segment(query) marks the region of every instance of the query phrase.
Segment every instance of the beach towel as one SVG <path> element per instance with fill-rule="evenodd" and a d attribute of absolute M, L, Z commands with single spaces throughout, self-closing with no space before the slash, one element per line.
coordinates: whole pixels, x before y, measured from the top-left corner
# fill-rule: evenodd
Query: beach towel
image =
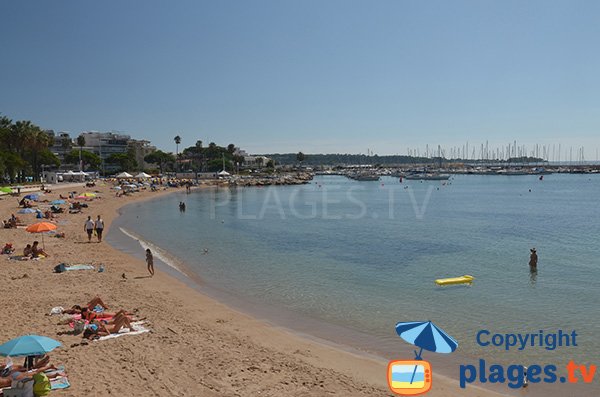
<path fill-rule="evenodd" d="M 8 258 L 11 260 L 17 260 L 21 261 L 24 260 L 28 260 L 31 258 L 28 256 L 19 255 L 15 255 Z"/>
<path fill-rule="evenodd" d="M 93 265 L 87 264 L 81 264 L 71 265 L 63 263 L 59 264 L 54 267 L 54 272 L 59 273 L 66 272 L 64 271 L 85 270 L 93 270 L 95 269 Z"/>
<path fill-rule="evenodd" d="M 127 335 L 138 335 L 144 333 L 150 332 L 150 330 L 146 328 L 142 325 L 144 321 L 132 322 L 133 330 L 123 327 L 118 333 L 100 337 L 95 340 L 100 341 L 108 339 L 112 339 Z"/>
<path fill-rule="evenodd" d="M 70 384 L 67 376 L 63 376 L 52 379 L 50 382 L 51 384 L 51 390 L 64 389 L 69 388 Z"/>

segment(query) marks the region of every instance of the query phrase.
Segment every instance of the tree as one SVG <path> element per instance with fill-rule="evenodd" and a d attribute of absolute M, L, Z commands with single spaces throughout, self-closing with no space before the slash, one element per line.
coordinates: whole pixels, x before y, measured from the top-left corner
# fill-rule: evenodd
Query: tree
<path fill-rule="evenodd" d="M 73 144 L 72 140 L 68 137 L 67 136 L 63 136 L 61 139 L 61 147 L 66 150 L 71 149 L 73 145 Z M 84 140 L 86 139 L 84 138 L 83 138 Z"/>
<path fill-rule="evenodd" d="M 298 154 L 296 156 L 296 160 L 301 163 L 304 161 L 305 157 L 305 156 L 302 152 L 298 152 Z"/>
<path fill-rule="evenodd" d="M 4 174 L 2 175 L 7 175 L 9 180 L 11 184 L 15 182 L 16 176 L 26 168 L 27 164 L 17 153 L 9 151 L 5 151 L 7 152 L 2 152 L 0 158 L 2 162 L 2 168 L 4 168 Z"/>
<path fill-rule="evenodd" d="M 272 159 L 268 161 L 266 165 L 267 168 L 275 168 L 275 164 L 273 160 Z"/>
<path fill-rule="evenodd" d="M 52 142 L 52 138 L 37 126 L 31 125 L 28 130 L 26 139 L 27 153 L 33 172 L 33 180 L 39 180 L 40 170 L 40 165 L 39 158 L 40 152 L 47 151 Z"/>
<path fill-rule="evenodd" d="M 91 169 L 97 169 L 101 163 L 101 158 L 97 155 L 91 152 L 84 150 L 79 151 L 77 150 L 73 150 L 65 155 L 65 162 L 72 164 L 77 164 L 80 158 L 82 165 L 83 170 L 87 164 Z"/>
<path fill-rule="evenodd" d="M 235 151 L 235 149 L 236 149 L 234 144 L 229 144 L 227 147 L 227 152 L 232 155 Z"/>
<path fill-rule="evenodd" d="M 144 161 L 153 164 L 158 164 L 161 175 L 164 170 L 164 166 L 175 161 L 175 159 L 173 155 L 169 153 L 166 153 L 160 150 L 157 150 L 145 156 Z"/>
<path fill-rule="evenodd" d="M 56 167 L 60 166 L 60 159 L 53 153 L 48 149 L 45 149 L 38 154 L 38 161 L 40 165 L 48 166 L 52 167 Z"/>
<path fill-rule="evenodd" d="M 138 167 L 137 161 L 127 153 L 114 153 L 109 156 L 106 160 L 107 163 L 119 165 L 120 171 L 131 171 Z"/>
<path fill-rule="evenodd" d="M 181 142 L 181 137 L 178 135 L 174 137 L 174 140 L 176 144 L 176 157 L 178 161 L 179 157 L 178 147 Z M 179 167 L 176 167 L 176 172 L 177 172 Z"/>
<path fill-rule="evenodd" d="M 80 171 L 82 170 L 83 166 L 82 159 L 83 161 L 82 154 L 83 146 L 85 146 L 86 142 L 85 138 L 83 135 L 79 135 L 77 138 L 77 144 L 79 147 L 80 148 L 79 153 L 80 153 L 79 158 L 79 165 Z"/>
<path fill-rule="evenodd" d="M 258 157 L 257 159 L 256 157 L 256 162 L 259 168 L 262 168 L 264 161 L 263 157 Z"/>

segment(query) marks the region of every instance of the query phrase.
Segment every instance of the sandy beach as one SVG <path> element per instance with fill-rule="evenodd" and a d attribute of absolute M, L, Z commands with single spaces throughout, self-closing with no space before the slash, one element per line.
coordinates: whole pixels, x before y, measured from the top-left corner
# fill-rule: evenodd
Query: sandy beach
<path fill-rule="evenodd" d="M 58 232 L 65 232 L 66 238 L 44 237 L 45 247 L 50 257 L 39 261 L 10 261 L 7 255 L 0 256 L 0 276 L 5 282 L 1 295 L 5 304 L 0 321 L 0 343 L 29 332 L 58 339 L 64 345 L 51 353 L 52 363 L 65 365 L 71 387 L 61 391 L 53 391 L 51 395 L 74 396 L 324 396 L 332 395 L 355 396 L 390 396 L 386 383 L 386 362 L 366 355 L 354 354 L 264 323 L 232 309 L 200 293 L 179 280 L 167 275 L 158 266 L 155 277 L 149 278 L 143 261 L 127 255 L 105 243 L 88 243 L 83 227 L 85 219 L 102 215 L 106 225 L 105 234 L 111 234 L 110 225 L 123 205 L 169 193 L 176 189 L 157 192 L 144 191 L 118 199 L 107 185 L 87 189 L 83 185 L 68 190 L 100 192 L 100 198 L 89 201 L 89 207 L 78 214 L 58 214 Z M 125 309 L 134 310 L 152 332 L 108 340 L 84 342 L 81 337 L 64 333 L 71 328 L 58 324 L 58 317 L 48 315 L 52 307 L 59 306 L 66 307 L 87 302 L 95 296 L 100 296 L 112 310 Z M 498 394 L 473 387 L 461 391 L 456 380 L 436 376 L 430 396 L 498 396 Z M 12 242 L 19 254 L 25 245 L 42 238 L 20 229 L 2 229 L 0 243 Z M 51 270 L 59 263 L 104 265 L 105 271 L 74 271 L 57 274 Z M 0 215 L 4 220 L 17 211 L 17 199 L 3 195 L 0 204 Z M 54 188 L 53 192 L 43 198 L 52 201 L 65 191 Z M 18 215 L 28 225 L 38 221 L 34 215 Z"/>

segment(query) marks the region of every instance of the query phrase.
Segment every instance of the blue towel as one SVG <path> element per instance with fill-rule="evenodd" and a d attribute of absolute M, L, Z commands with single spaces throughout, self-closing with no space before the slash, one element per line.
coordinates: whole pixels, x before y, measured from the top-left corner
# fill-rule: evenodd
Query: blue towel
<path fill-rule="evenodd" d="M 65 376 L 61 376 L 63 377 L 58 377 L 51 380 L 51 390 L 64 389 L 69 388 L 70 384 L 67 377 Z"/>

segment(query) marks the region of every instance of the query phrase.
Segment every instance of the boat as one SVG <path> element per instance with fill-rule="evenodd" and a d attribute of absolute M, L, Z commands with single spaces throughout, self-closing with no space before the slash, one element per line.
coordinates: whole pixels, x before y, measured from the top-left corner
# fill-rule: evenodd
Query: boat
<path fill-rule="evenodd" d="M 377 175 L 371 174 L 361 174 L 353 177 L 354 180 L 359 181 L 377 181 L 381 178 Z"/>
<path fill-rule="evenodd" d="M 450 174 L 428 173 L 417 173 L 415 174 L 408 174 L 404 176 L 404 179 L 409 180 L 447 180 L 450 178 Z"/>
<path fill-rule="evenodd" d="M 436 284 L 441 286 L 450 285 L 468 284 L 472 284 L 474 277 L 470 275 L 463 275 L 463 276 L 451 278 L 437 279 L 435 281 Z"/>

